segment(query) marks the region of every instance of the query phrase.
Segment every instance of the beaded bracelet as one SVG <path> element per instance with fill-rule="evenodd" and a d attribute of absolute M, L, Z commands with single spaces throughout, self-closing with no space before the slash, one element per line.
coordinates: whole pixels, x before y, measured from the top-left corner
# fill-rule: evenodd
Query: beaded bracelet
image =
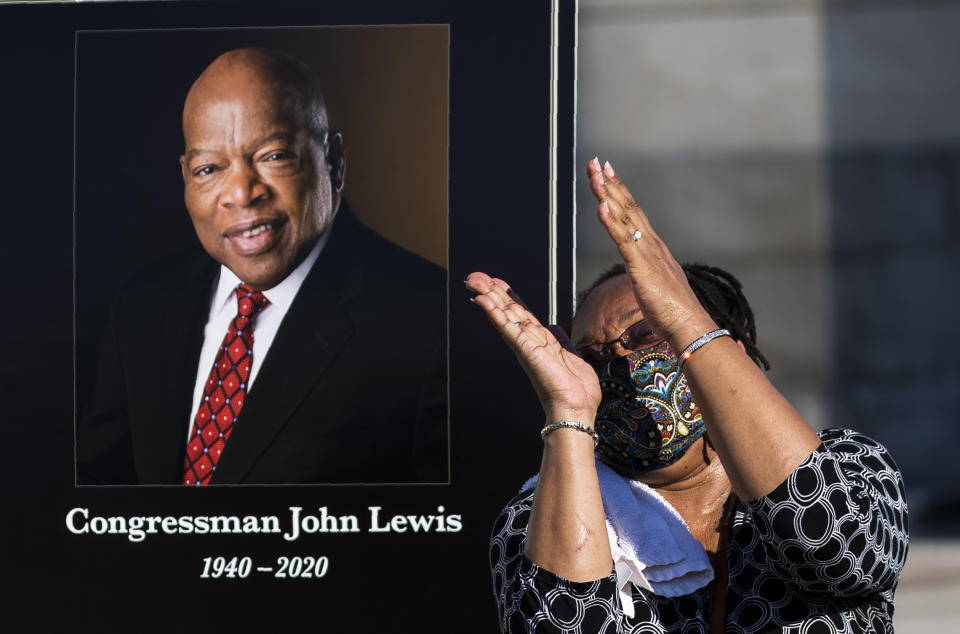
<path fill-rule="evenodd" d="M 694 341 L 679 355 L 677 368 L 678 372 L 682 369 L 683 364 L 691 357 L 694 352 L 712 340 L 722 336 L 732 336 L 729 330 L 725 329 L 719 329 L 708 332 Z"/>
<path fill-rule="evenodd" d="M 540 433 L 542 439 L 545 439 L 546 436 L 556 430 L 562 428 L 569 428 L 588 433 L 593 439 L 596 447 L 599 442 L 599 437 L 597 433 L 594 429 L 579 422 L 565 421 L 560 421 L 554 423 L 548 424 L 543 427 Z"/>

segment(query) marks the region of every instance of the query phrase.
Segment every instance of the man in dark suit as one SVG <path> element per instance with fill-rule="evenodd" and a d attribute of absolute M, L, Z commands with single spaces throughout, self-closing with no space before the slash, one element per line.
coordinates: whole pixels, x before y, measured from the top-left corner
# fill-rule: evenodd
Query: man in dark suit
<path fill-rule="evenodd" d="M 241 48 L 218 57 L 193 84 L 183 108 L 184 153 L 181 160 L 186 205 L 204 253 L 185 254 L 142 276 L 117 300 L 108 323 L 93 397 L 82 405 L 78 436 L 79 483 L 166 484 L 441 482 L 448 480 L 445 329 L 445 276 L 441 269 L 374 234 L 355 219 L 340 194 L 344 183 L 345 159 L 340 134 L 330 134 L 322 95 L 310 70 L 284 53 Z"/>

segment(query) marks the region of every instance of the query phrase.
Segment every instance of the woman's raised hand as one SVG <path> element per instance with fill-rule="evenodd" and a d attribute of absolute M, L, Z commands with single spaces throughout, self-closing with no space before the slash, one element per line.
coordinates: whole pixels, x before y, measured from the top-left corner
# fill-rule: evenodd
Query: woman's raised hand
<path fill-rule="evenodd" d="M 531 381 L 549 421 L 572 420 L 592 425 L 600 399 L 600 390 L 596 372 L 569 348 L 569 341 L 562 329 L 556 326 L 544 327 L 514 293 L 506 282 L 479 272 L 469 274 L 466 283 L 467 288 L 477 294 L 472 300 L 484 310 L 488 318 L 514 353 Z"/>
<path fill-rule="evenodd" d="M 682 268 L 653 229 L 647 217 L 624 184 L 619 179 L 608 161 L 602 167 L 595 157 L 586 165 L 591 190 L 599 202 L 598 217 L 615 243 L 623 260 L 643 316 L 654 331 L 668 341 L 674 348 L 680 350 L 704 333 L 716 328 L 708 313 L 703 309 L 688 283 Z"/>
<path fill-rule="evenodd" d="M 742 500 L 751 500 L 767 494 L 783 481 L 819 445 L 819 437 L 766 378 L 763 373 L 731 339 L 722 338 L 699 351 L 684 367 L 684 372 L 707 426 L 711 441 L 736 492 Z M 702 335 L 716 328 L 712 319 L 699 303 L 686 280 L 683 270 L 651 227 L 648 219 L 608 162 L 603 166 L 594 158 L 587 166 L 591 189 L 599 202 L 598 217 L 617 246 L 626 266 L 641 311 L 653 330 L 666 339 L 675 351 L 681 350 Z"/>

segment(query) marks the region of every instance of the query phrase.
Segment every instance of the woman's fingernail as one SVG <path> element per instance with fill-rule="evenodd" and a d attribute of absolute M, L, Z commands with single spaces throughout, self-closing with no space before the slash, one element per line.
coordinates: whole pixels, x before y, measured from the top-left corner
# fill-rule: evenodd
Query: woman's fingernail
<path fill-rule="evenodd" d="M 606 201 L 604 201 L 600 203 L 600 208 L 603 214 L 607 214 L 609 213 L 609 209 Z"/>
<path fill-rule="evenodd" d="M 606 161 L 603 168 L 604 173 L 610 178 L 615 178 L 615 173 L 613 168 L 609 161 Z"/>
<path fill-rule="evenodd" d="M 592 165 L 597 169 L 599 170 L 600 168 L 599 160 L 597 156 L 595 156 L 591 161 Z"/>

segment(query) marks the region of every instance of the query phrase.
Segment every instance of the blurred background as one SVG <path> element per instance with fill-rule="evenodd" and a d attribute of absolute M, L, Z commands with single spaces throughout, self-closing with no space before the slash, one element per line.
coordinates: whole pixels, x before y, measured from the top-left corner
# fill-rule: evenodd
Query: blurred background
<path fill-rule="evenodd" d="M 912 537 L 908 560 L 897 595 L 895 623 L 898 633 L 960 631 L 960 461 L 956 460 L 960 431 L 960 342 L 955 327 L 960 301 L 960 0 L 579 0 L 577 170 L 595 155 L 612 162 L 677 258 L 722 266 L 738 276 L 756 312 L 760 347 L 773 364 L 772 380 L 815 427 L 853 427 L 885 443 L 898 461 L 907 485 Z M 583 288 L 616 259 L 580 175 L 577 226 L 577 287 Z"/>

